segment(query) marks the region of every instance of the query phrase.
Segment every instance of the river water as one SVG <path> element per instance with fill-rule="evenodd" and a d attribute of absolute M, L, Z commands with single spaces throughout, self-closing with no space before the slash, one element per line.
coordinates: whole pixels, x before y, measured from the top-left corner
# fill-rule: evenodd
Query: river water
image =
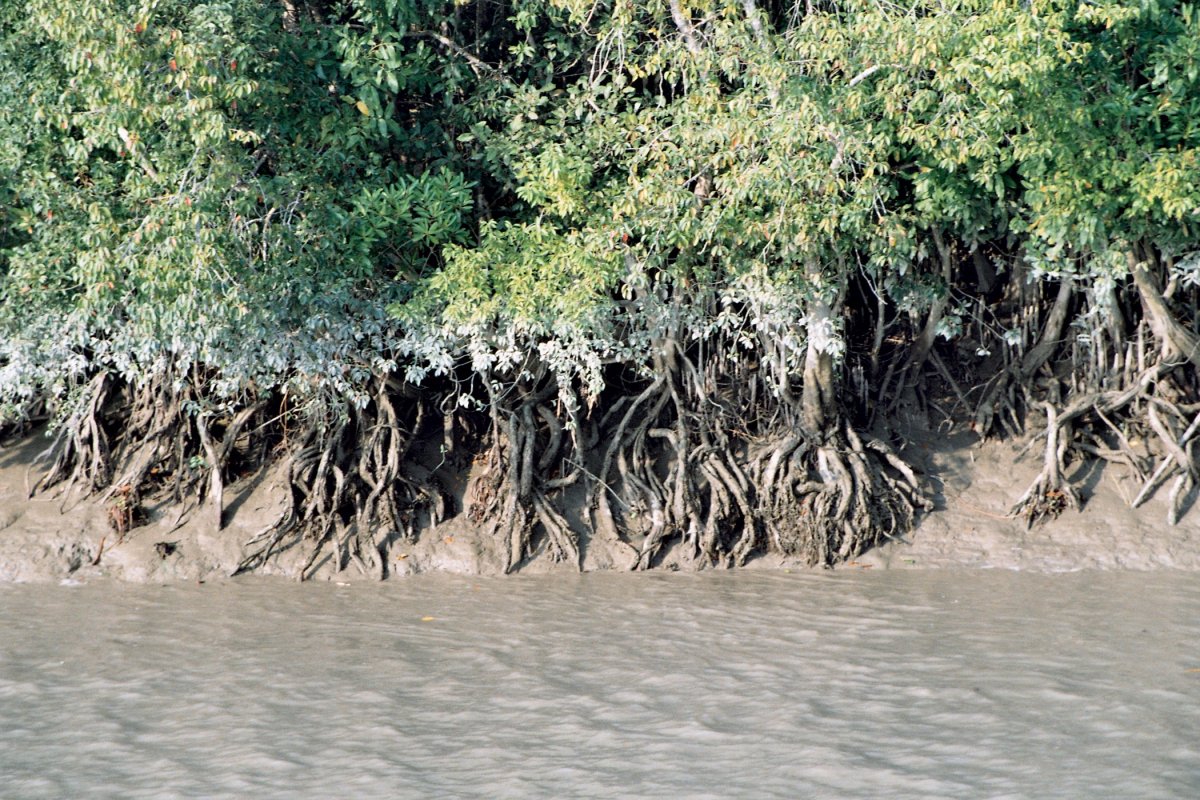
<path fill-rule="evenodd" d="M 1200 576 L 1189 574 L 907 572 L 601 574 L 480 580 L 457 576 L 420 576 L 379 585 L 297 585 L 267 581 L 163 587 L 104 583 L 76 586 L 0 585 L 0 798 L 342 797 L 437 798 L 1200 798 Z"/>

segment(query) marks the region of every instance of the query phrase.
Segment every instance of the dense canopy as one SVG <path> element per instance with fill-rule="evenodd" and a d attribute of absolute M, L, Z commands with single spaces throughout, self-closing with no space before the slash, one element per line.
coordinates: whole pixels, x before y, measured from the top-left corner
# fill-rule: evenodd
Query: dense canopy
<path fill-rule="evenodd" d="M 768 549 L 830 564 L 909 528 L 932 494 L 902 457 L 914 417 L 972 427 L 980 436 L 1037 434 L 1046 466 L 1012 510 L 1032 522 L 1082 501 L 1069 467 L 1088 457 L 1120 462 L 1145 482 L 1135 505 L 1168 483 L 1172 523 L 1197 488 L 1193 438 L 1200 427 L 1200 10 L 1189 2 L 1029 0 L 770 2 L 766 0 L 188 0 L 6 0 L 0 8 L 0 413 L 14 434 L 48 419 L 55 438 L 38 490 L 68 479 L 119 501 L 122 526 L 136 524 L 138 499 L 158 491 L 203 498 L 221 525 L 224 484 L 267 460 L 284 459 L 294 495 L 286 514 L 250 548 L 249 570 L 292 536 L 382 571 L 385 530 L 411 537 L 442 517 L 462 512 L 503 539 L 513 569 L 540 548 L 579 564 L 580 531 L 624 541 L 644 568 L 670 545 L 705 564 L 737 564 Z M 455 474 L 471 479 L 461 503 L 450 496 Z"/>

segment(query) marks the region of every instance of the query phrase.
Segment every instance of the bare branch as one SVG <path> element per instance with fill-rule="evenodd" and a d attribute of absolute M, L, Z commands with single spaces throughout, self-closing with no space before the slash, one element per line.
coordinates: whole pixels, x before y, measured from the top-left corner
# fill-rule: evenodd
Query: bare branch
<path fill-rule="evenodd" d="M 759 12 L 756 5 L 756 0 L 743 0 L 743 5 L 748 22 L 754 34 L 760 45 L 765 44 L 765 32 Z"/>
<path fill-rule="evenodd" d="M 434 31 L 423 30 L 411 32 L 410 36 L 424 36 L 434 40 L 444 47 L 465 60 L 477 76 L 486 73 L 492 76 L 500 76 L 501 72 L 485 62 L 463 47 L 446 36 Z"/>
<path fill-rule="evenodd" d="M 880 69 L 880 65 L 875 65 L 870 67 L 869 67 L 861 72 L 853 78 L 851 80 L 848 85 L 852 87 L 856 85 L 872 75 Z"/>
<path fill-rule="evenodd" d="M 676 26 L 680 32 L 687 48 L 694 55 L 700 55 L 701 49 L 695 35 L 695 30 L 689 18 L 683 12 L 678 0 L 668 0 L 672 17 Z"/>

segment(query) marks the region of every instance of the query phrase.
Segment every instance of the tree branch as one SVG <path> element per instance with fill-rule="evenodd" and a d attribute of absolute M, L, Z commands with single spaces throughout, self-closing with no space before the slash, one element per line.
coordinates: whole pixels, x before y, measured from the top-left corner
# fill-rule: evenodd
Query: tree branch
<path fill-rule="evenodd" d="M 410 32 L 408 36 L 422 36 L 430 38 L 466 61 L 476 75 L 481 76 L 484 72 L 496 78 L 502 74 L 499 70 L 491 66 L 451 39 L 435 31 L 423 30 Z"/>
<path fill-rule="evenodd" d="M 1146 311 L 1152 329 L 1161 342 L 1165 343 L 1193 364 L 1195 368 L 1200 369 L 1200 338 L 1180 324 L 1168 308 L 1159 288 L 1156 278 L 1150 273 L 1147 263 L 1139 260 L 1133 252 L 1129 251 L 1126 255 L 1132 277 Z"/>
<path fill-rule="evenodd" d="M 695 36 L 695 30 L 689 18 L 684 14 L 678 0 L 669 0 L 669 6 L 674 23 L 680 32 L 687 48 L 694 55 L 698 56 L 701 52 L 701 48 Z"/>

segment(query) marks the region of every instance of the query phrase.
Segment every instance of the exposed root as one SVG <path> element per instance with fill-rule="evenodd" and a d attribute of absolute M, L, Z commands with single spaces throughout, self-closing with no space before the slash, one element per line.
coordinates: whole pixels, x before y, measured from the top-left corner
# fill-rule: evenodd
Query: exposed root
<path fill-rule="evenodd" d="M 564 512 L 563 498 L 586 492 L 591 530 L 629 549 L 633 569 L 651 569 L 664 554 L 705 567 L 737 566 L 767 551 L 825 566 L 852 558 L 884 539 L 902 537 L 931 502 L 913 468 L 884 442 L 862 435 L 841 411 L 834 356 L 810 339 L 804 363 L 762 331 L 750 356 L 742 339 L 721 333 L 700 340 L 658 329 L 644 373 L 622 372 L 601 397 L 582 402 L 532 353 L 517 371 L 487 378 L 487 414 L 427 421 L 436 394 L 377 376 L 365 406 L 327 401 L 295 409 L 283 392 L 218 405 L 206 392 L 204 374 L 164 377 L 134 388 L 103 372 L 79 388 L 44 457 L 49 466 L 34 491 L 69 482 L 104 497 L 118 538 L 138 523 L 141 502 L 156 494 L 196 504 L 216 530 L 223 527 L 226 489 L 248 464 L 261 464 L 270 453 L 283 458 L 288 502 L 276 522 L 250 539 L 237 572 L 261 568 L 286 548 L 299 547 L 301 580 L 324 568 L 387 577 L 387 543 L 443 521 L 448 509 L 436 476 L 416 467 L 412 449 L 428 427 L 453 462 L 478 452 L 464 510 L 503 544 L 506 570 L 515 571 L 536 554 L 582 566 L 581 535 Z M 1042 456 L 1038 475 L 1009 511 L 1032 526 L 1084 501 L 1070 474 L 1084 455 L 1126 465 L 1142 483 L 1135 507 L 1166 486 L 1170 523 L 1176 523 L 1200 484 L 1194 444 L 1200 429 L 1192 334 L 1171 317 L 1179 302 L 1142 274 L 1136 282 L 1148 310 L 1129 332 L 1100 315 L 1088 290 L 1065 278 L 1052 296 L 1020 297 L 1020 344 L 982 387 L 959 382 L 961 364 L 935 352 L 932 318 L 906 362 L 912 370 L 898 385 L 937 374 L 964 409 L 983 391 L 972 411 L 978 432 L 1020 431 L 1030 408 L 1043 410 L 1047 426 L 1034 440 Z M 488 439 L 455 451 L 455 419 Z M 810 312 L 831 322 L 840 312 L 842 297 L 813 302 Z M 1088 308 L 1087 326 L 1066 332 L 1072 306 Z M 996 314 L 992 331 L 1016 331 Z"/>
<path fill-rule="evenodd" d="M 33 494 L 63 482 L 93 492 L 108 485 L 111 447 L 108 435 L 102 424 L 102 411 L 112 389 L 113 379 L 108 373 L 100 373 L 94 377 L 80 393 L 74 409 L 59 425 L 51 446 L 39 455 L 39 460 L 50 459 L 50 465 L 33 487 Z"/>
<path fill-rule="evenodd" d="M 1144 483 L 1131 505 L 1137 508 L 1168 480 L 1175 478 L 1169 497 L 1168 523 L 1177 523 L 1186 498 L 1197 484 L 1198 469 L 1193 449 L 1195 435 L 1200 429 L 1200 417 L 1195 417 L 1181 434 L 1175 426 L 1176 421 L 1188 421 L 1177 404 L 1165 399 L 1170 390 L 1162 385 L 1177 365 L 1161 363 L 1146 369 L 1128 386 L 1120 390 L 1085 394 L 1076 398 L 1060 411 L 1052 403 L 1042 403 L 1047 415 L 1047 428 L 1035 440 L 1045 437 L 1042 469 L 1031 485 L 1012 507 L 1009 515 L 1024 518 L 1029 526 L 1047 518 L 1053 518 L 1067 508 L 1079 508 L 1082 502 L 1078 491 L 1066 477 L 1072 451 L 1077 450 L 1114 462 L 1127 464 Z M 1162 454 L 1157 466 L 1148 477 L 1142 472 L 1142 460 L 1130 444 L 1129 428 L 1135 429 L 1139 437 L 1154 440 Z M 1111 418 L 1119 412 L 1123 416 L 1124 428 L 1114 423 Z M 1090 441 L 1079 441 L 1081 432 L 1091 428 Z M 1100 434 L 1109 432 L 1112 443 L 1106 442 Z M 1144 407 L 1144 415 L 1136 413 L 1135 406 Z"/>
<path fill-rule="evenodd" d="M 682 558 L 696 558 L 701 565 L 732 566 L 744 564 L 753 554 L 771 551 L 825 566 L 853 557 L 885 537 L 902 535 L 911 528 L 916 511 L 932 507 L 911 468 L 883 442 L 862 439 L 848 423 L 816 444 L 799 432 L 795 405 L 786 405 L 764 420 L 765 429 L 755 434 L 734 424 L 751 416 L 769 392 L 755 385 L 763 376 L 751 372 L 725 377 L 692 363 L 689 354 L 676 350 L 657 378 L 629 403 L 612 433 L 595 489 L 616 496 L 625 512 L 618 524 L 632 541 L 641 540 L 633 569 L 650 568 L 668 540 L 679 540 Z M 710 388 L 724 384 L 731 387 L 720 403 L 712 401 Z"/>
<path fill-rule="evenodd" d="M 580 556 L 576 536 L 571 530 L 565 518 L 557 512 L 544 494 L 540 493 L 534 499 L 534 506 L 536 517 L 548 535 L 552 547 L 560 559 L 574 564 L 578 567 L 580 563 Z"/>
<path fill-rule="evenodd" d="M 692 403 L 693 391 L 704 386 L 704 378 L 682 354 L 674 353 L 675 372 L 664 365 L 659 377 L 635 397 L 613 431 L 593 488 L 593 506 L 600 491 L 614 493 L 625 512 L 618 526 L 628 538 L 642 538 L 632 569 L 649 569 L 666 542 L 675 536 L 681 537 L 687 558 L 698 558 L 703 565 L 742 563 L 758 546 L 759 523 L 753 512 L 753 490 L 738 459 L 736 439 L 726 428 L 726 416 L 700 402 Z"/>
<path fill-rule="evenodd" d="M 614 400 L 608 412 L 585 417 L 577 403 L 554 404 L 560 388 L 545 371 L 491 399 L 492 437 L 469 488 L 467 511 L 505 543 L 509 572 L 542 548 L 552 558 L 581 566 L 579 538 L 559 506 L 562 493 L 588 476 L 594 524 L 635 549 L 634 568 L 650 568 L 669 542 L 681 545 L 681 554 L 705 566 L 739 566 L 757 553 L 772 551 L 824 565 L 855 556 L 884 536 L 899 536 L 911 526 L 916 510 L 929 506 L 911 469 L 882 442 L 863 439 L 847 424 L 817 444 L 796 432 L 794 412 L 782 405 L 765 414 L 760 406 L 770 395 L 753 369 L 727 374 L 719 362 L 700 368 L 681 348 L 667 348 L 659 376 L 631 397 Z M 424 425 L 430 403 L 396 382 L 380 378 L 367 406 L 319 406 L 284 412 L 287 398 L 259 398 L 231 411 L 202 404 L 196 383 L 157 383 L 134 391 L 101 374 L 88 385 L 48 454 L 53 463 L 37 489 L 71 479 L 111 501 L 113 529 L 121 536 L 140 520 L 136 510 L 148 492 L 166 492 L 208 508 L 214 529 L 222 528 L 227 482 L 238 474 L 238 465 L 280 451 L 288 501 L 276 521 L 249 540 L 235 574 L 261 568 L 286 548 L 302 547 L 301 581 L 322 567 L 387 577 L 386 540 L 414 538 L 423 513 L 434 527 L 446 512 L 433 478 L 415 478 L 410 452 Z M 609 442 L 597 462 L 601 437 Z"/>
<path fill-rule="evenodd" d="M 225 481 L 249 464 L 260 463 L 272 449 L 283 445 L 288 502 L 278 520 L 246 542 L 247 554 L 233 574 L 258 568 L 284 548 L 306 540 L 312 543 L 300 578 L 305 579 L 327 545 L 336 571 L 352 564 L 365 573 L 386 577 L 386 555 L 376 538 L 377 529 L 393 529 L 409 540 L 415 535 L 415 514 L 427 507 L 434 525 L 446 511 L 431 481 L 411 477 L 408 453 L 424 421 L 427 406 L 409 388 L 389 378 L 380 378 L 367 408 L 318 406 L 287 413 L 267 409 L 279 397 L 250 398 L 235 410 L 212 406 L 204 398 L 203 375 L 188 375 L 184 381 L 164 376 L 141 387 L 122 386 L 110 373 L 100 373 L 81 389 L 69 414 L 60 423 L 52 445 L 42 456 L 50 465 L 32 491 L 39 492 L 61 483 L 77 486 L 109 503 L 111 525 L 120 537 L 142 521 L 141 500 L 160 493 L 181 504 L 189 498 L 209 505 L 214 530 L 223 528 Z"/>
<path fill-rule="evenodd" d="M 914 471 L 884 442 L 862 437 L 847 423 L 839 435 L 812 449 L 786 437 L 766 461 L 764 476 L 773 476 L 774 484 L 762 512 L 776 550 L 801 558 L 811 565 L 830 565 L 856 556 L 884 539 L 900 538 L 912 527 L 916 513 L 933 507 Z"/>
<path fill-rule="evenodd" d="M 1044 404 L 1047 415 L 1046 443 L 1043 470 L 1012 508 L 1009 515 L 1023 517 L 1029 527 L 1043 519 L 1056 517 L 1068 508 L 1079 509 L 1081 504 L 1078 492 L 1063 478 L 1066 470 L 1065 457 L 1071 437 L 1070 419 L 1060 422 L 1055 409 L 1050 403 Z"/>
<path fill-rule="evenodd" d="M 108 504 L 107 515 L 110 528 L 117 534 L 117 542 L 121 542 L 129 531 L 143 523 L 145 516 L 145 512 L 136 494 L 131 486 L 127 484 L 116 488 L 112 495 L 112 501 Z"/>
<path fill-rule="evenodd" d="M 1155 401 L 1149 405 L 1148 416 L 1151 427 L 1158 436 L 1163 446 L 1165 453 L 1160 462 L 1130 505 L 1135 508 L 1142 504 L 1164 483 L 1174 477 L 1176 477 L 1168 496 L 1168 523 L 1173 526 L 1178 522 L 1185 499 L 1197 485 L 1198 472 L 1196 458 L 1194 454 L 1194 437 L 1200 429 L 1200 413 L 1196 416 L 1180 437 L 1168 429 L 1168 424 L 1161 419 L 1154 406 L 1161 405 L 1163 401 Z"/>
<path fill-rule="evenodd" d="M 110 502 L 112 507 L 137 507 L 141 498 L 164 493 L 177 503 L 189 496 L 203 498 L 208 477 L 208 496 L 213 499 L 215 520 L 219 528 L 223 489 L 222 471 L 235 454 L 234 444 L 241 436 L 243 427 L 263 409 L 263 402 L 251 402 L 232 419 L 223 412 L 202 409 L 194 383 L 163 376 L 140 387 L 123 386 L 110 373 L 99 373 L 80 391 L 71 412 L 58 423 L 55 439 L 41 457 L 51 463 L 32 489 L 36 493 L 63 484 L 101 495 L 101 502 Z M 119 513 L 122 521 L 113 523 L 120 530 L 139 524 L 139 516 Z"/>
<path fill-rule="evenodd" d="M 544 536 L 552 558 L 581 567 L 578 535 L 555 505 L 554 496 L 575 483 L 582 472 L 577 465 L 564 475 L 561 468 L 569 463 L 571 455 L 578 459 L 580 424 L 575 418 L 568 432 L 559 417 L 546 403 L 558 393 L 558 386 L 543 368 L 532 380 L 515 388 L 511 396 L 491 395 L 492 445 L 478 465 L 478 473 L 468 491 L 467 504 L 471 521 L 486 527 L 506 545 L 506 573 L 516 570 L 535 550 L 535 536 L 540 531 Z"/>
<path fill-rule="evenodd" d="M 1036 376 L 1046 365 L 1061 346 L 1075 287 L 1073 279 L 1065 278 L 1060 281 L 1054 302 L 1048 312 L 1039 337 L 1020 360 L 1009 362 L 1006 367 L 988 379 L 983 388 L 982 395 L 974 411 L 974 428 L 982 437 L 998 431 L 1010 436 L 1018 436 L 1023 429 L 1022 418 L 1023 411 L 1032 405 L 1030 394 Z M 997 347 L 1008 348 L 1009 344 L 1001 343 Z"/>
<path fill-rule="evenodd" d="M 981 436 L 1002 433 L 1015 436 L 1023 431 L 1027 409 L 1042 408 L 1047 426 L 1030 441 L 1042 448 L 1041 468 L 1036 478 L 1012 506 L 1010 516 L 1023 518 L 1029 526 L 1081 505 L 1084 500 L 1068 474 L 1087 457 L 1125 466 L 1142 485 L 1131 505 L 1140 506 L 1160 488 L 1168 485 L 1168 522 L 1175 525 L 1200 481 L 1200 469 L 1193 448 L 1198 427 L 1194 402 L 1200 389 L 1194 368 L 1200 364 L 1200 339 L 1183 320 L 1195 318 L 1197 294 L 1184 295 L 1166 261 L 1145 243 L 1133 246 L 1127 254 L 1130 281 L 1124 284 L 1086 284 L 1082 278 L 1062 278 L 1051 304 L 1039 287 L 1030 294 L 1020 283 L 989 324 L 981 324 L 976 338 L 983 353 L 998 349 L 1005 364 L 974 391 L 983 390 L 974 412 L 974 428 Z M 988 342 L 986 329 L 1005 337 Z M 1068 330 L 1072 307 L 1079 310 Z"/>
<path fill-rule="evenodd" d="M 347 405 L 332 413 L 308 418 L 286 457 L 286 485 L 290 487 L 288 504 L 276 522 L 244 544 L 248 552 L 234 575 L 260 567 L 289 542 L 310 541 L 307 559 L 296 577 L 305 580 L 328 545 L 335 573 L 353 564 L 361 573 L 387 577 L 387 555 L 374 534 L 379 529 L 399 531 L 402 539 L 414 539 L 414 517 L 420 509 L 428 509 L 433 525 L 444 512 L 439 493 L 431 482 L 415 480 L 409 473 L 409 452 L 425 420 L 426 406 L 422 400 L 406 395 L 403 387 L 385 378 L 379 380 L 371 404 L 361 410 Z"/>

